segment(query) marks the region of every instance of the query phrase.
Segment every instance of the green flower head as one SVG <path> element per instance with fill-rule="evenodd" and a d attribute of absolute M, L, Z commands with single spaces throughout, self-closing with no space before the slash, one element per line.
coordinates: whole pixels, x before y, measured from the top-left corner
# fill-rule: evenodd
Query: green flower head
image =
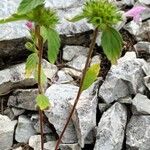
<path fill-rule="evenodd" d="M 93 24 L 93 25 L 102 29 L 106 27 L 107 26 L 111 26 L 117 24 L 118 22 L 122 20 L 122 16 L 117 7 L 112 3 L 108 2 L 108 0 L 88 0 L 84 5 L 83 10 L 81 14 L 72 19 L 72 21 L 77 21 L 82 19 L 85 18 L 89 21 L 88 22 Z"/>

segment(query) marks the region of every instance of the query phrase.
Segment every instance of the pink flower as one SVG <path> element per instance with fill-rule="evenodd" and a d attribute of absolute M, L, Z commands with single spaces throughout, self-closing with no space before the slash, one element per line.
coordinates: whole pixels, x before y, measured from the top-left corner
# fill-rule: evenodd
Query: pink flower
<path fill-rule="evenodd" d="M 136 6 L 134 7 L 125 13 L 125 16 L 129 17 L 133 17 L 133 19 L 136 23 L 137 22 L 140 20 L 140 15 L 146 8 L 142 6 Z"/>
<path fill-rule="evenodd" d="M 33 27 L 33 25 L 31 21 L 28 21 L 26 24 L 26 26 L 29 27 L 27 28 L 31 30 Z"/>

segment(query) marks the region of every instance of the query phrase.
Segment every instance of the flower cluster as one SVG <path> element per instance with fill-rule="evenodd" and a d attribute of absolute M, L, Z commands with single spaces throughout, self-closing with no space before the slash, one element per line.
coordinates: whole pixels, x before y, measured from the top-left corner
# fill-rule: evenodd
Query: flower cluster
<path fill-rule="evenodd" d="M 102 28 L 106 26 L 111 26 L 118 23 L 118 22 L 122 20 L 122 16 L 118 9 L 114 4 L 109 2 L 106 0 L 89 0 L 91 1 L 87 1 L 84 6 L 83 11 L 83 16 L 88 19 L 89 22 L 96 26 L 100 26 L 98 27 Z"/>

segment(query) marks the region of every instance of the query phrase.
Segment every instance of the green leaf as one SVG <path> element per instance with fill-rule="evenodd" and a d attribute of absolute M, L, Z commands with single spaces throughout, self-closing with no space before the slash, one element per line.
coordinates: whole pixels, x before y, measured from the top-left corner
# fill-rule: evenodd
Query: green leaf
<path fill-rule="evenodd" d="M 44 4 L 44 0 L 22 0 L 18 8 L 18 12 L 16 13 L 23 15 L 21 14 L 25 14 L 31 11 L 38 6 Z"/>
<path fill-rule="evenodd" d="M 82 90 L 87 90 L 85 89 L 89 88 L 90 85 L 92 85 L 92 83 L 96 80 L 100 70 L 100 64 L 93 64 L 88 70 L 86 73 L 82 88 Z"/>
<path fill-rule="evenodd" d="M 86 17 L 82 14 L 78 15 L 77 15 L 71 19 L 66 19 L 71 22 L 76 22 L 81 20 L 85 18 Z"/>
<path fill-rule="evenodd" d="M 44 95 L 43 94 L 39 94 L 36 99 L 37 105 L 40 109 L 40 110 L 44 110 L 48 109 L 50 105 L 48 97 L 47 97 Z"/>
<path fill-rule="evenodd" d="M 111 27 L 107 27 L 107 29 L 103 31 L 102 35 L 101 42 L 104 52 L 109 60 L 110 60 L 112 64 L 116 63 L 117 59 L 120 57 L 122 48 L 123 41 L 121 36 L 119 32 L 113 28 Z"/>
<path fill-rule="evenodd" d="M 44 86 L 46 84 L 47 80 L 47 78 L 43 70 L 43 68 L 41 68 L 41 84 Z M 38 68 L 36 68 L 34 73 L 34 77 L 38 84 Z"/>
<path fill-rule="evenodd" d="M 59 52 L 60 44 L 60 40 L 59 35 L 54 29 L 50 28 L 47 28 L 43 27 L 46 29 L 43 29 L 44 35 L 47 40 L 48 44 L 48 58 L 51 63 L 55 63 L 56 59 L 57 61 L 57 56 Z"/>
<path fill-rule="evenodd" d="M 29 55 L 26 62 L 25 73 L 26 78 L 29 78 L 32 74 L 36 68 L 37 67 L 38 57 L 36 53 L 32 53 L 34 54 Z"/>
<path fill-rule="evenodd" d="M 36 52 L 36 49 L 33 43 L 29 42 L 28 41 L 25 45 L 26 49 L 27 49 L 32 52 Z"/>
<path fill-rule="evenodd" d="M 13 15 L 5 19 L 1 19 L 0 22 L 0 24 L 2 24 L 10 22 L 24 20 L 28 20 L 28 17 L 26 15 L 22 15 L 14 14 Z"/>

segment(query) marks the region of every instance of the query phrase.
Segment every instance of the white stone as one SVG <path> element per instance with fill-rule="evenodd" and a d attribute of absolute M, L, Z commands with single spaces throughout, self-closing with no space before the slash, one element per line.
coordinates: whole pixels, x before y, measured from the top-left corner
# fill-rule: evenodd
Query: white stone
<path fill-rule="evenodd" d="M 96 116 L 97 98 L 97 94 L 98 86 L 97 88 L 98 82 L 98 81 L 94 83 L 93 83 L 87 90 L 83 91 L 81 95 L 79 100 L 72 118 L 74 124 L 76 129 L 78 140 L 78 142 L 82 148 L 83 148 L 86 143 L 87 145 L 86 141 L 85 141 L 88 136 L 90 136 L 90 139 L 94 139 L 93 135 L 92 134 L 88 134 L 90 133 L 95 129 L 96 125 Z M 72 110 L 74 104 L 74 100 L 71 100 L 69 104 Z M 92 141 L 88 141 L 88 144 L 92 144 L 94 142 Z"/>
<path fill-rule="evenodd" d="M 70 61 L 74 58 L 80 55 L 82 55 L 87 56 L 88 52 L 88 48 L 86 48 L 82 46 L 65 46 L 63 49 L 63 59 L 67 61 Z"/>
<path fill-rule="evenodd" d="M 0 73 L 0 95 L 4 95 L 9 93 L 10 92 L 15 88 L 16 88 L 20 87 L 19 88 L 23 87 L 32 86 L 37 83 L 35 82 L 37 81 L 35 81 L 33 76 L 32 76 L 29 78 L 25 78 L 25 63 L 23 63 L 21 64 L 15 65 L 7 69 L 1 70 Z M 44 72 L 45 74 L 48 79 L 52 79 L 55 75 L 57 71 L 57 67 L 56 66 L 51 64 L 45 60 L 43 60 L 43 64 L 42 62 Z"/>
<path fill-rule="evenodd" d="M 150 115 L 150 99 L 146 98 L 148 97 L 144 95 L 138 93 L 134 98 L 132 101 L 132 106 L 133 114 L 145 114 Z"/>
<path fill-rule="evenodd" d="M 81 11 L 82 6 L 84 2 L 84 0 L 66 0 L 68 1 L 62 0 L 58 2 L 54 0 L 46 0 L 46 7 L 50 7 L 56 9 L 58 13 L 59 19 L 60 17 L 60 24 L 58 24 L 57 29 L 60 34 L 64 34 L 69 35 L 77 33 L 79 33 L 91 30 L 93 27 L 92 25 L 88 24 L 86 20 L 82 20 L 78 22 L 74 23 L 72 23 L 66 20 L 66 18 L 69 19 L 80 13 Z M 4 40 L 8 40 L 13 39 L 24 37 L 29 35 L 27 27 L 25 25 L 25 21 L 18 21 L 20 22 L 15 22 L 6 24 L 4 25 L 0 25 L 0 32 L 2 33 L 0 36 L 0 41 Z M 0 18 L 5 18 L 16 12 L 18 6 L 20 2 L 20 0 L 16 0 L 10 1 L 6 0 L 2 0 L 0 4 Z"/>
<path fill-rule="evenodd" d="M 14 106 L 12 107 L 20 108 L 28 110 L 37 110 L 36 107 L 36 98 L 38 93 L 38 89 L 17 89 L 17 91 L 16 89 L 10 97 L 9 97 L 7 105 L 11 107 Z"/>
<path fill-rule="evenodd" d="M 139 0 L 139 2 L 146 5 L 150 5 L 150 1 L 148 0 Z"/>
<path fill-rule="evenodd" d="M 80 55 L 79 56 L 75 58 L 70 62 L 67 63 L 67 65 L 75 69 L 82 71 L 84 69 L 87 58 L 86 56 Z"/>
<path fill-rule="evenodd" d="M 45 111 L 45 113 L 50 123 L 54 125 L 55 129 L 59 136 L 60 135 L 63 129 L 70 112 L 69 107 L 69 106 L 68 102 L 76 97 L 78 91 L 78 87 L 73 85 L 67 84 L 53 84 L 47 89 L 45 94 L 47 95 L 50 100 L 54 103 L 54 107 L 50 108 L 50 109 Z M 72 143 L 77 142 L 77 139 L 75 129 L 72 121 L 71 121 L 62 139 L 62 142 L 65 143 Z"/>
<path fill-rule="evenodd" d="M 12 121 L 6 116 L 4 116 L 0 114 L 0 150 L 10 150 L 13 143 L 13 140 L 14 132 L 17 121 Z"/>
<path fill-rule="evenodd" d="M 111 107 L 107 110 L 107 111 L 103 113 L 102 117 L 98 125 L 97 132 L 96 141 L 95 145 L 94 150 L 122 150 L 122 146 L 124 138 L 124 132 L 126 124 L 127 118 L 127 113 L 126 108 L 122 105 L 118 103 L 116 103 Z"/>
<path fill-rule="evenodd" d="M 74 70 L 76 69 L 68 68 L 63 68 L 62 71 L 63 71 L 67 74 L 68 74 L 73 77 L 76 78 L 81 78 L 82 72 L 80 71 Z"/>
<path fill-rule="evenodd" d="M 21 115 L 23 116 L 19 116 L 17 127 L 15 133 L 15 139 L 18 143 L 19 142 L 27 143 L 30 137 L 36 134 L 36 132 L 33 127 L 33 125 L 29 118 L 25 117 L 27 116 Z"/>
<path fill-rule="evenodd" d="M 61 84 L 60 83 L 62 84 L 65 83 L 70 83 L 74 81 L 74 80 L 70 75 L 66 73 L 62 70 L 60 70 L 60 72 L 59 70 L 57 74 L 58 78 L 57 83 Z"/>
<path fill-rule="evenodd" d="M 149 150 L 150 148 L 150 125 L 149 127 L 150 121 L 150 117 L 149 115 L 145 116 L 143 115 L 136 116 L 138 115 L 136 115 L 131 117 L 130 121 L 127 126 L 126 137 L 126 149 L 129 150 L 135 149 L 140 150 Z"/>
<path fill-rule="evenodd" d="M 130 94 L 134 94 L 139 93 L 137 92 L 143 93 L 145 88 L 144 83 L 143 77 L 145 76 L 142 68 L 145 63 L 146 62 L 142 59 L 134 58 L 136 57 L 135 52 L 127 52 L 126 55 L 118 60 L 118 64 L 117 65 L 113 65 L 108 73 L 104 82 L 100 88 L 99 92 L 99 96 L 103 98 L 103 99 L 106 103 L 110 103 L 121 98 L 123 98 L 129 96 Z"/>

